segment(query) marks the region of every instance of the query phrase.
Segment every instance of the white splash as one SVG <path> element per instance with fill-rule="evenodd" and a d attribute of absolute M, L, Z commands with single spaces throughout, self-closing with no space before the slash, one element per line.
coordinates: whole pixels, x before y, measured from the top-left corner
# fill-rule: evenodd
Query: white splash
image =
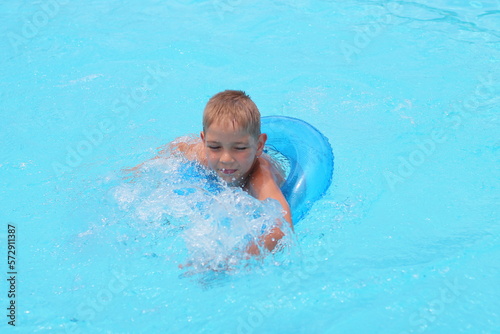
<path fill-rule="evenodd" d="M 250 243 L 257 243 L 258 238 L 283 221 L 283 211 L 278 201 L 270 199 L 261 202 L 239 188 L 230 187 L 214 173 L 195 163 L 178 156 L 171 155 L 165 158 L 154 159 L 142 165 L 131 182 L 121 184 L 115 188 L 114 195 L 121 209 L 132 215 L 138 227 L 175 230 L 182 236 L 189 254 L 188 267 L 195 271 L 233 269 L 248 258 L 246 250 Z M 287 238 L 283 238 L 283 243 L 289 242 Z M 285 231 L 286 235 L 291 235 L 291 231 Z M 261 248 L 261 254 L 267 251 Z"/>

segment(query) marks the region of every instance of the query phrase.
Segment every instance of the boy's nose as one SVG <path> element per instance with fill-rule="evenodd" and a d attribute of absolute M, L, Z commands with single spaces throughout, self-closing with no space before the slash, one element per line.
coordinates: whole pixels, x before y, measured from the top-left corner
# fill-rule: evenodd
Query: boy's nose
<path fill-rule="evenodd" d="M 232 157 L 229 153 L 230 152 L 223 152 L 221 156 L 220 161 L 222 163 L 229 163 L 233 162 L 233 158 Z"/>

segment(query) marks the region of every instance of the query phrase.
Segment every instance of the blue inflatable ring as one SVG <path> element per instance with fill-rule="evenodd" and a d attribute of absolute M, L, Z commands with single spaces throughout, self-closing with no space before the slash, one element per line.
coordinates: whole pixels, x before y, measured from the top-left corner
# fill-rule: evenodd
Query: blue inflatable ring
<path fill-rule="evenodd" d="M 295 225 L 307 214 L 313 204 L 325 194 L 331 184 L 334 166 L 334 158 L 332 150 L 327 138 L 313 126 L 299 119 L 282 116 L 270 116 L 261 118 L 261 126 L 262 132 L 267 134 L 268 138 L 265 146 L 276 151 L 286 157 L 290 164 L 290 170 L 281 189 L 290 206 L 292 213 L 292 219 Z"/>

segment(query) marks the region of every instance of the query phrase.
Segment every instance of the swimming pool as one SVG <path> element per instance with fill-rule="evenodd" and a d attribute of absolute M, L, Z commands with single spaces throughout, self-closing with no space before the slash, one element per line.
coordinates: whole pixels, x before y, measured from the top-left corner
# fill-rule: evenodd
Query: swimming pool
<path fill-rule="evenodd" d="M 2 21 L 0 103 L 0 190 L 2 201 L 0 212 L 2 253 L 7 257 L 8 224 L 16 228 L 15 298 L 7 297 L 9 272 L 6 259 L 2 265 L 1 304 L 5 314 L 11 300 L 16 300 L 15 329 L 4 315 L 0 331 L 82 333 L 188 332 L 192 333 L 495 333 L 500 327 L 498 189 L 499 38 L 499 1 L 314 1 L 310 0 L 274 1 L 78 1 L 46 0 L 0 3 Z M 296 226 L 297 245 L 292 253 L 241 272 L 186 277 L 177 266 L 186 254 L 182 243 L 155 225 L 141 225 L 129 211 L 117 209 L 116 187 L 124 184 L 120 170 L 154 156 L 156 148 L 181 135 L 200 131 L 200 114 L 210 95 L 228 88 L 246 90 L 265 115 L 285 115 L 305 119 L 329 138 L 336 156 L 333 183 L 325 197 L 316 203 L 307 217 Z"/>

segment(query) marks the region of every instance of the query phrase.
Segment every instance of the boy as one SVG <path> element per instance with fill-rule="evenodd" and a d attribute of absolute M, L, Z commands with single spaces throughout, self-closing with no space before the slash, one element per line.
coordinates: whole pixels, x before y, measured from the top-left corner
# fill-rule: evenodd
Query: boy
<path fill-rule="evenodd" d="M 201 141 L 194 143 L 179 142 L 170 145 L 170 149 L 180 151 L 186 158 L 197 161 L 214 171 L 231 186 L 237 186 L 242 188 L 252 196 L 260 200 L 271 198 L 277 200 L 285 211 L 284 218 L 293 231 L 290 208 L 280 189 L 280 184 L 284 181 L 283 177 L 267 155 L 263 155 L 263 150 L 268 136 L 260 132 L 260 113 L 257 107 L 247 94 L 241 91 L 227 90 L 214 95 L 208 102 L 203 112 L 203 130 L 200 134 Z M 270 251 L 274 249 L 279 240 L 284 236 L 280 223 L 268 234 L 261 237 L 260 244 Z M 259 255 L 258 245 L 253 244 L 248 247 L 247 252 L 253 255 Z"/>

